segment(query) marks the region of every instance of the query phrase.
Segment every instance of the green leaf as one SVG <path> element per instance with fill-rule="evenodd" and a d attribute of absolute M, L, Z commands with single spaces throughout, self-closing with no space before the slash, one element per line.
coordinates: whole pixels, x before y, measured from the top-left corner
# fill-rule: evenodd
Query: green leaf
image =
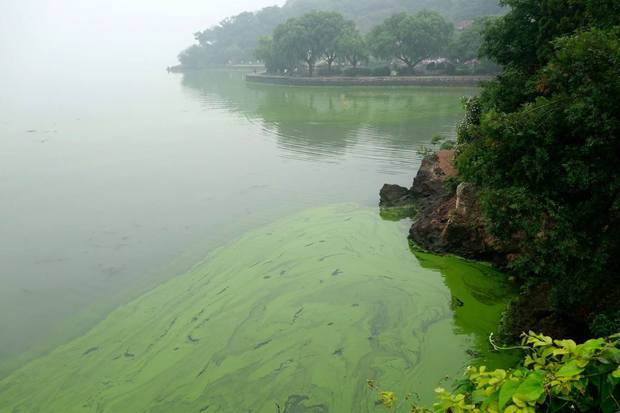
<path fill-rule="evenodd" d="M 601 349 L 605 343 L 604 339 L 590 339 L 581 345 L 577 346 L 577 352 L 580 356 L 585 357 L 589 357 L 597 350 Z"/>
<path fill-rule="evenodd" d="M 620 364 L 620 349 L 614 348 L 607 348 L 602 352 L 601 356 L 609 360 L 613 363 L 618 364 Z"/>
<path fill-rule="evenodd" d="M 510 380 L 503 384 L 500 390 L 499 395 L 499 404 L 498 408 L 502 412 L 505 406 L 512 398 L 512 397 L 520 385 L 520 381 L 514 381 Z"/>
<path fill-rule="evenodd" d="M 487 396 L 485 390 L 481 389 L 472 392 L 471 397 L 471 399 L 472 403 L 477 404 L 483 403 L 487 398 Z"/>
<path fill-rule="evenodd" d="M 615 371 L 611 373 L 611 375 L 613 378 L 617 378 L 620 379 L 620 367 L 618 367 Z"/>
<path fill-rule="evenodd" d="M 555 344 L 571 352 L 573 352 L 577 349 L 577 344 L 572 340 L 557 340 L 556 339 Z"/>
<path fill-rule="evenodd" d="M 543 379 L 544 373 L 540 371 L 535 371 L 530 374 L 519 386 L 513 396 L 524 401 L 537 401 L 544 392 Z"/>
<path fill-rule="evenodd" d="M 572 377 L 577 375 L 583 372 L 583 368 L 580 368 L 575 360 L 571 360 L 571 361 L 567 363 L 559 369 L 557 373 L 556 372 L 556 376 L 561 377 Z"/>

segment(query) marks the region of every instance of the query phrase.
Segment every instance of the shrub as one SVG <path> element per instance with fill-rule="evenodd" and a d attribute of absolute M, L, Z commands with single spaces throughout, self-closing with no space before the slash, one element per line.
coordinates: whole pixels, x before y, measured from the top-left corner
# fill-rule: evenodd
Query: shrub
<path fill-rule="evenodd" d="M 398 77 L 399 76 L 410 76 L 415 75 L 415 70 L 414 68 L 406 67 L 399 67 L 397 70 Z"/>
<path fill-rule="evenodd" d="M 328 67 L 322 67 L 317 70 L 318 77 L 319 76 L 327 77 L 330 76 L 338 76 L 342 74 L 342 69 L 338 67 L 332 67 L 331 72 Z"/>
<path fill-rule="evenodd" d="M 354 68 L 350 67 L 352 68 L 347 68 L 343 71 L 343 75 L 346 76 L 354 77 L 361 76 L 371 76 L 372 74 L 372 70 L 368 68 Z"/>
<path fill-rule="evenodd" d="M 444 137 L 440 135 L 436 135 L 431 139 L 431 143 L 434 145 L 439 143 L 444 140 Z"/>
<path fill-rule="evenodd" d="M 448 412 L 452 413 L 473 412 L 533 413 L 537 411 L 562 412 L 597 412 L 610 413 L 617 412 L 620 408 L 620 333 L 607 338 L 591 339 L 579 345 L 572 340 L 554 340 L 550 337 L 531 332 L 523 335 L 521 348 L 525 350 L 526 354 L 520 367 L 510 370 L 499 369 L 489 372 L 484 366 L 467 368 L 466 377 L 456 393 L 452 393 L 442 388 L 436 389 L 437 401 L 431 410 L 414 405 L 405 411 L 420 413 L 431 412 Z M 370 390 L 379 392 L 377 404 L 392 409 L 398 409 L 397 396 L 392 392 L 379 390 L 373 380 L 368 380 Z"/>
<path fill-rule="evenodd" d="M 386 66 L 382 66 L 384 67 L 379 67 L 372 70 L 372 76 L 382 77 L 386 77 L 391 75 L 391 71 L 390 67 Z"/>
<path fill-rule="evenodd" d="M 451 140 L 447 140 L 440 145 L 440 149 L 443 150 L 449 150 L 454 149 L 455 145 L 455 141 Z"/>

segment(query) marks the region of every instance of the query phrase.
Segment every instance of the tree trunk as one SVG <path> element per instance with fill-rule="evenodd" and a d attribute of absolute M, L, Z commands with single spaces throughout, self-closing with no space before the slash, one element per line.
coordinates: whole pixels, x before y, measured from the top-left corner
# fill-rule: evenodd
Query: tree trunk
<path fill-rule="evenodd" d="M 313 77 L 314 69 L 314 63 L 310 61 L 307 62 L 308 67 L 309 77 Z"/>

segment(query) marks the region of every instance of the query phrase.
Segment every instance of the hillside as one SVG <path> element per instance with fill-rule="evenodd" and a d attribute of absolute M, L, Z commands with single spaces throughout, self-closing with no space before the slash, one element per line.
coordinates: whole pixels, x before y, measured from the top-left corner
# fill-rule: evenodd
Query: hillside
<path fill-rule="evenodd" d="M 416 12 L 422 9 L 427 9 L 437 11 L 455 22 L 471 19 L 475 17 L 500 14 L 502 10 L 497 0 L 289 0 L 283 8 L 290 11 L 292 15 L 302 14 L 310 10 L 325 10 L 336 11 L 355 21 L 361 30 L 366 30 L 393 14 L 397 12 Z"/>
<path fill-rule="evenodd" d="M 185 50 L 178 57 L 184 67 L 200 67 L 245 62 L 253 60 L 253 52 L 260 37 L 271 34 L 275 27 L 289 18 L 299 16 L 310 10 L 319 10 L 336 11 L 355 22 L 362 31 L 368 31 L 371 27 L 397 12 L 414 12 L 424 9 L 436 10 L 454 22 L 471 19 L 475 17 L 501 14 L 502 9 L 496 0 L 290 0 L 283 6 L 268 7 L 256 12 L 247 12 L 225 19 L 217 25 L 196 34 L 197 44 Z"/>

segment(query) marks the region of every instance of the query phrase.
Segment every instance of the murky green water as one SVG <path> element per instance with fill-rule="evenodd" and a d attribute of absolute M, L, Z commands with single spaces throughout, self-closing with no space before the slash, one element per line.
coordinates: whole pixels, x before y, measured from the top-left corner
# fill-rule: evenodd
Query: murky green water
<path fill-rule="evenodd" d="M 363 411 L 368 396 L 361 385 L 370 376 L 397 390 L 417 391 L 426 399 L 439 378 L 456 373 L 476 356 L 485 357 L 487 333 L 495 328 L 506 293 L 496 278 L 483 276 L 489 269 L 453 259 L 411 255 L 406 244 L 406 223 L 381 221 L 376 210 L 379 188 L 386 182 L 409 185 L 421 159 L 415 151 L 435 134 L 452 135 L 461 111 L 459 97 L 477 92 L 469 88 L 296 88 L 245 85 L 240 72 L 215 71 L 181 76 L 149 71 L 93 77 L 86 73 L 56 82 L 6 85 L 2 98 L 11 103 L 0 114 L 0 194 L 0 284 L 0 412 L 22 405 L 21 412 L 170 411 L 273 411 L 276 402 L 290 413 L 315 405 L 333 412 Z"/>
<path fill-rule="evenodd" d="M 374 209 L 343 205 L 308 210 L 258 229 L 218 249 L 186 275 L 174 279 L 117 310 L 87 334 L 21 369 L 0 384 L 0 411 L 92 412 L 147 412 L 276 412 L 276 402 L 287 412 L 360 412 L 373 410 L 374 398 L 366 391 L 365 380 L 370 377 L 402 394 L 415 390 L 428 402 L 432 389 L 447 375 L 456 378 L 471 352 L 487 353 L 483 337 L 495 328 L 510 291 L 501 283 L 501 276 L 485 267 L 454 259 L 428 256 L 415 257 L 404 242 L 399 224 L 382 222 Z"/>

